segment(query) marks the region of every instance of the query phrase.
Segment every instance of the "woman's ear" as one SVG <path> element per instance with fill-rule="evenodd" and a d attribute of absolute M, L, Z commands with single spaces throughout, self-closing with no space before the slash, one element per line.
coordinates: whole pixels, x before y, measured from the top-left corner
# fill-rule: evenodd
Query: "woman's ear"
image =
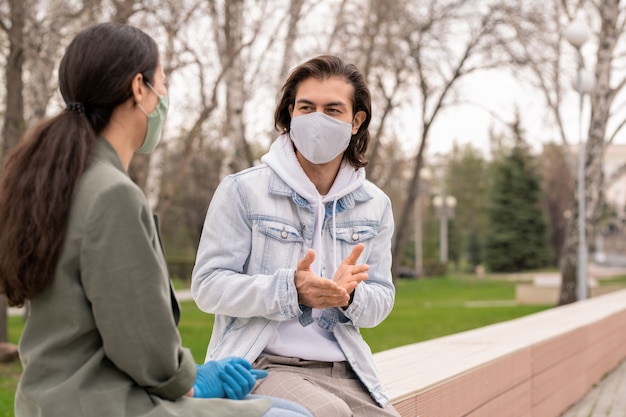
<path fill-rule="evenodd" d="M 140 72 L 133 77 L 131 84 L 131 87 L 133 96 L 135 103 L 141 103 L 145 96 L 143 76 Z"/>
<path fill-rule="evenodd" d="M 366 115 L 365 111 L 358 111 L 354 117 L 353 119 L 352 126 L 352 135 L 356 134 L 358 131 L 361 125 L 365 120 L 366 119 Z"/>

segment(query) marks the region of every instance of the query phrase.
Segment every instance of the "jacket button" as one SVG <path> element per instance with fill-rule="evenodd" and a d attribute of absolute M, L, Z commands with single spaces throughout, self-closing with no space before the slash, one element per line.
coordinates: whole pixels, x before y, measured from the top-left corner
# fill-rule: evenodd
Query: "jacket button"
<path fill-rule="evenodd" d="M 357 241 L 359 240 L 359 236 L 358 233 L 353 233 L 352 235 L 352 239 L 353 241 Z"/>
<path fill-rule="evenodd" d="M 288 234 L 284 229 L 281 233 L 281 238 L 286 239 L 288 236 Z"/>

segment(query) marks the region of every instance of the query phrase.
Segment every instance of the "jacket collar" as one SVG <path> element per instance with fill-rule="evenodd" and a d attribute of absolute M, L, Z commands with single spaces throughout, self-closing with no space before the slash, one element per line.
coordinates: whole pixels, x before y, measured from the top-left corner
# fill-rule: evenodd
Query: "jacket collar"
<path fill-rule="evenodd" d="M 98 136 L 96 146 L 95 159 L 112 164 L 116 168 L 120 171 L 128 175 L 117 153 L 113 147 L 104 137 Z"/>
<path fill-rule="evenodd" d="M 299 195 L 290 187 L 272 170 L 269 181 L 268 194 L 287 197 L 292 197 L 297 204 L 301 205 L 306 205 L 307 203 L 305 199 Z M 363 184 L 358 188 L 339 199 L 347 210 L 354 207 L 357 202 L 367 201 L 373 198 L 373 197 L 367 190 Z"/>

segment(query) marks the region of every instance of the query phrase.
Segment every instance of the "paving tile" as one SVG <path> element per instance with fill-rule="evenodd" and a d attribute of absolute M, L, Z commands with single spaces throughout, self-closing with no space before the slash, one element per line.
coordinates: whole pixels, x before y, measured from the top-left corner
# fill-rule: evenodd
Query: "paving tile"
<path fill-rule="evenodd" d="M 561 415 L 561 417 L 626 417 L 626 361 L 623 361 L 618 367 L 604 378 L 585 395 L 582 399 Z"/>

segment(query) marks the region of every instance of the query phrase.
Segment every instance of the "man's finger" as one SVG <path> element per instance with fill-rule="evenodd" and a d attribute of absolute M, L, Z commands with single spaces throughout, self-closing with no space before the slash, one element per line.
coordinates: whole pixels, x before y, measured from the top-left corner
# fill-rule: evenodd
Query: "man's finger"
<path fill-rule="evenodd" d="M 364 245 L 363 243 L 359 243 L 354 247 L 352 251 L 343 261 L 344 264 L 351 265 L 355 265 L 359 257 L 363 251 L 364 249 Z"/>

